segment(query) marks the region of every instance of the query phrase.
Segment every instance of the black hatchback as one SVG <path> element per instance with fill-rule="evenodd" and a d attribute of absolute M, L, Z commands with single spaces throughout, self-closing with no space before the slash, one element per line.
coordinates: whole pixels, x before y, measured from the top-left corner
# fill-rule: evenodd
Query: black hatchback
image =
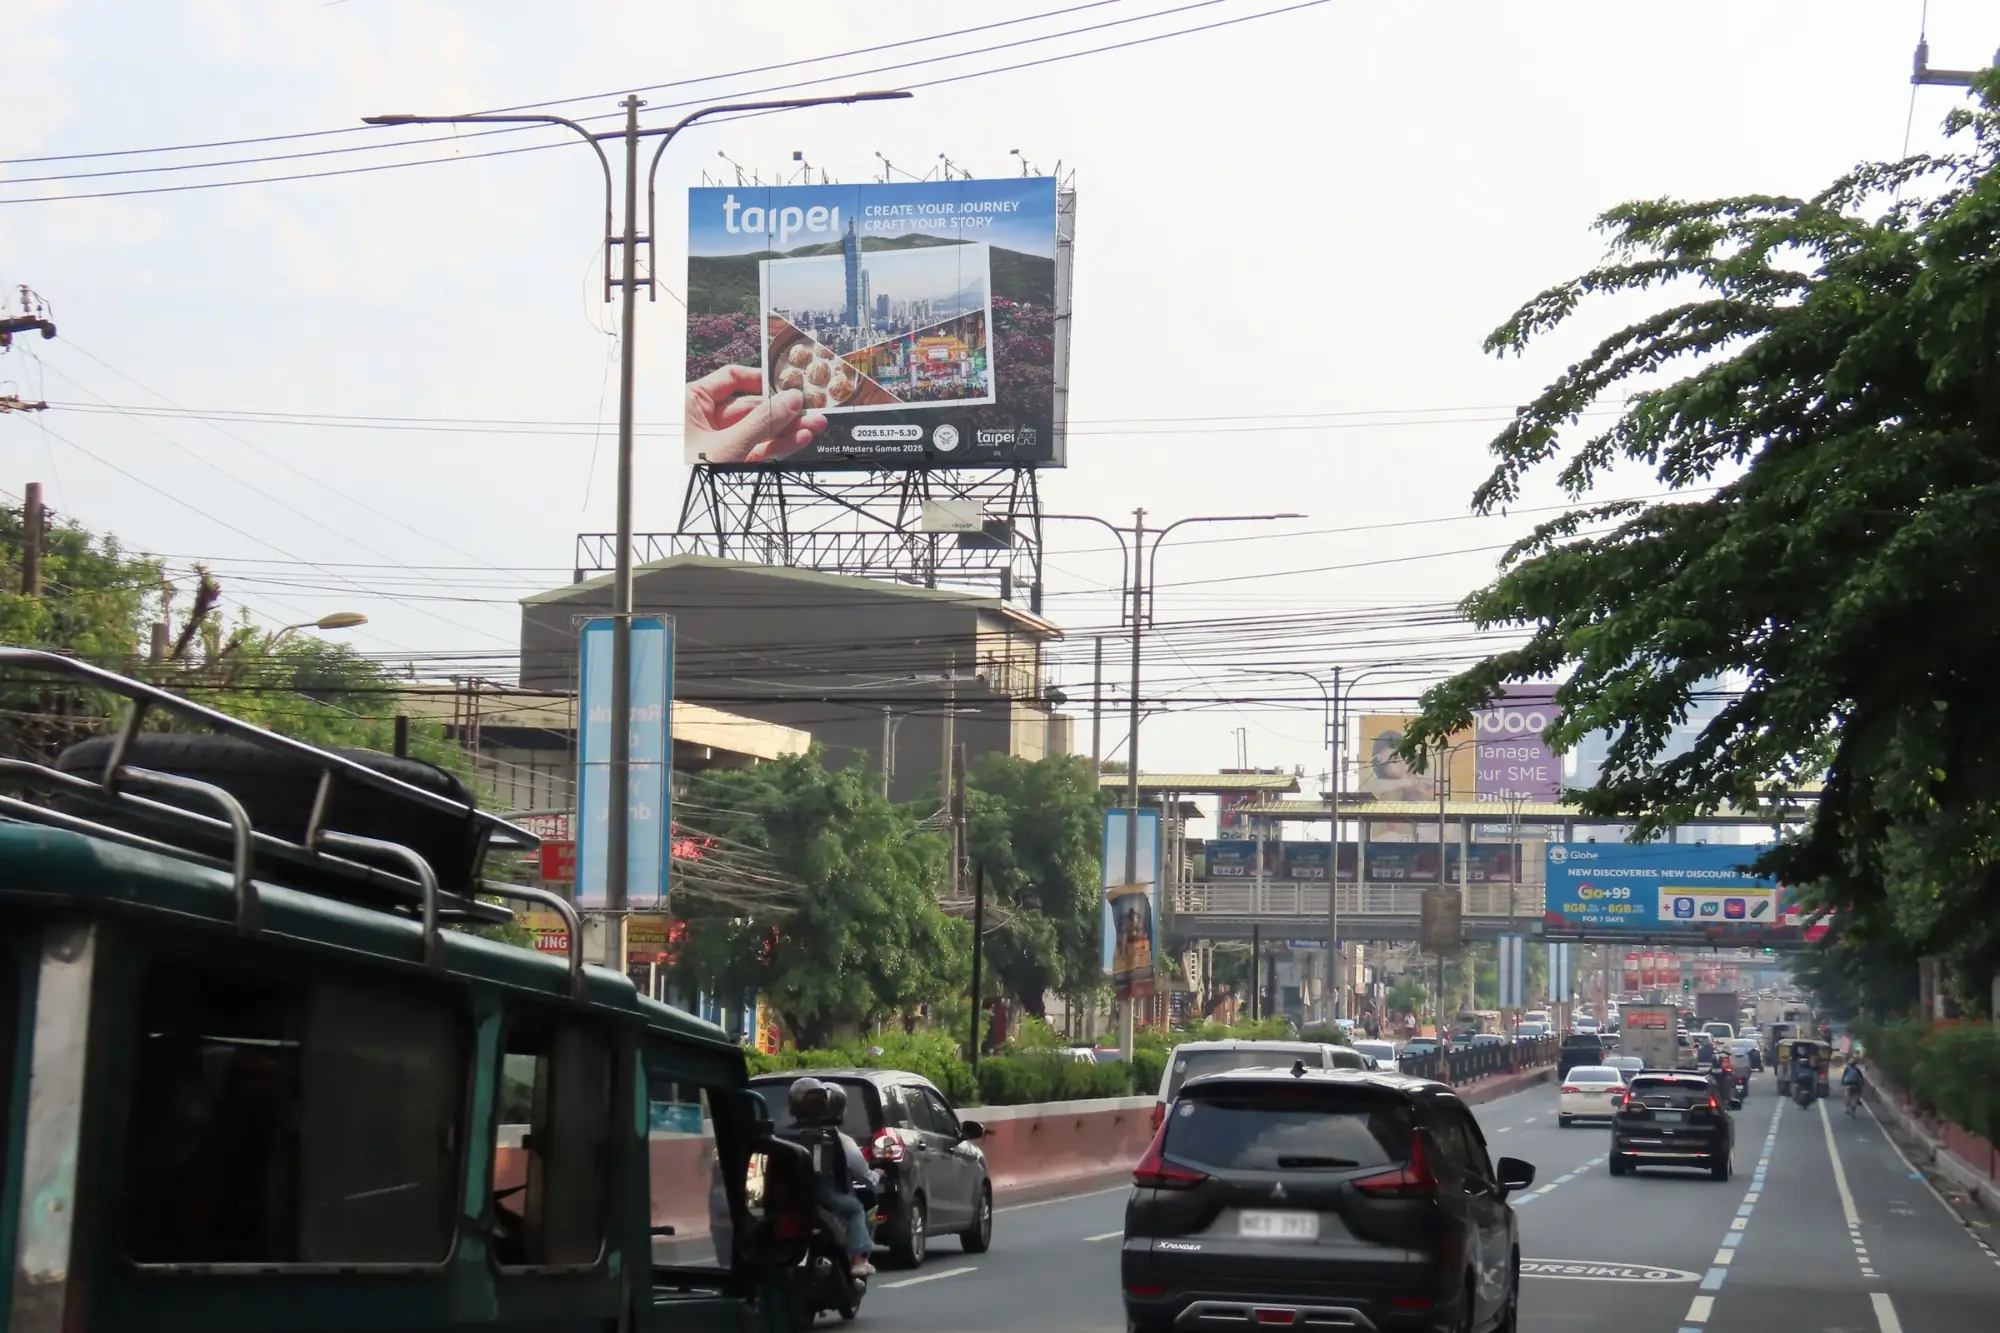
<path fill-rule="evenodd" d="M 1214 1074 L 1186 1084 L 1139 1165 L 1127 1208 L 1121 1266 L 1126 1313 L 1134 1333 L 1262 1326 L 1513 1333 L 1517 1322 L 1520 1262 L 1517 1225 L 1506 1196 L 1533 1183 L 1533 1166 L 1509 1157 L 1494 1163 L 1470 1109 L 1443 1083 L 1392 1074 L 1292 1068 Z"/>
<path fill-rule="evenodd" d="M 877 1213 L 877 1239 L 903 1267 L 918 1267 L 925 1260 L 931 1236 L 957 1234 L 966 1253 L 984 1253 L 991 1245 L 993 1218 L 992 1192 L 985 1156 L 975 1142 L 985 1134 L 979 1122 L 959 1120 L 942 1093 L 926 1077 L 905 1071 L 874 1069 L 808 1069 L 767 1074 L 751 1079 L 750 1086 L 765 1102 L 778 1126 L 789 1122 L 788 1098 L 791 1083 L 806 1075 L 841 1085 L 848 1095 L 844 1132 L 854 1139 L 872 1166 L 882 1171 L 886 1180 Z"/>

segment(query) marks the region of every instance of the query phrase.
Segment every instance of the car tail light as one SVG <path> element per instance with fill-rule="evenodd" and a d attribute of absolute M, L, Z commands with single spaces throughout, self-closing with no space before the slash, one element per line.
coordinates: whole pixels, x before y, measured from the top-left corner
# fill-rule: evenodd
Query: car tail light
<path fill-rule="evenodd" d="M 1372 1196 L 1386 1198 L 1414 1198 L 1434 1196 L 1438 1183 L 1428 1166 L 1421 1136 L 1412 1137 L 1410 1161 L 1401 1169 L 1359 1179 L 1353 1182 L 1357 1189 Z"/>
<path fill-rule="evenodd" d="M 1569 1084 L 1565 1084 L 1560 1087 L 1560 1092 L 1566 1094 L 1579 1093 L 1585 1090 L 1580 1087 Z"/>
<path fill-rule="evenodd" d="M 1164 1122 L 1167 1107 L 1164 1102 L 1156 1102 L 1151 1114 L 1150 1126 L 1156 1133 Z"/>
<path fill-rule="evenodd" d="M 1208 1178 L 1205 1173 L 1194 1171 L 1167 1161 L 1162 1152 L 1165 1130 L 1164 1126 L 1156 1132 L 1146 1152 L 1134 1170 L 1133 1177 L 1135 1185 L 1144 1188 L 1175 1190 L 1192 1189 Z"/>
<path fill-rule="evenodd" d="M 1712 1095 L 1708 1098 L 1707 1105 L 1708 1109 L 1713 1110 L 1720 1110 L 1720 1103 L 1717 1097 Z"/>
<path fill-rule="evenodd" d="M 906 1152 L 904 1145 L 891 1131 L 884 1130 L 873 1139 L 865 1151 L 865 1155 L 870 1164 L 887 1163 L 900 1163 L 905 1160 Z"/>

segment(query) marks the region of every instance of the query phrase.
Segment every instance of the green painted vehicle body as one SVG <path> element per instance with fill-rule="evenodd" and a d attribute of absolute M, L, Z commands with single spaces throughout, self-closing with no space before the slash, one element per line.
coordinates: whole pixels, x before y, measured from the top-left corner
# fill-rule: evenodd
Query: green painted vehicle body
<path fill-rule="evenodd" d="M 783 1283 L 796 1221 L 756 1193 L 769 1139 L 746 1083 L 745 1054 L 721 1029 L 639 994 L 626 976 L 452 929 L 452 912 L 405 910 L 261 877 L 245 884 L 242 866 L 41 814 L 6 796 L 0 809 L 0 1333 L 276 1333 L 788 1330 L 797 1326 Z M 0 761 L 0 775 L 22 777 L 20 761 Z"/>

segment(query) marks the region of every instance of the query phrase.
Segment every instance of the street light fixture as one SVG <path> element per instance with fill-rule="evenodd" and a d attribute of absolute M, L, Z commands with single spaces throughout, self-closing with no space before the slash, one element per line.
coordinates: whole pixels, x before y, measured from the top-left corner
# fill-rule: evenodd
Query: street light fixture
<path fill-rule="evenodd" d="M 1273 521 L 1306 517 L 1298 513 L 1196 516 L 1179 519 L 1151 532 L 1152 546 L 1146 546 L 1145 509 L 1136 508 L 1134 525 L 1126 529 L 1096 515 L 1048 514 L 1043 519 L 1094 522 L 1111 532 L 1120 542 L 1131 621 L 1131 669 L 1127 755 L 1126 805 L 1128 818 L 1122 886 L 1136 885 L 1140 794 L 1139 734 L 1143 628 L 1148 616 L 1148 588 L 1159 548 L 1166 536 L 1179 527 L 1196 523 Z M 1133 1012 L 1130 1000 L 1120 1003 L 1120 1056 L 1129 1064 L 1133 1047 Z"/>
<path fill-rule="evenodd" d="M 313 629 L 324 631 L 344 630 L 359 627 L 368 623 L 368 616 L 360 612 L 345 611 L 331 613 L 314 621 L 297 623 L 280 628 L 267 643 L 266 650 L 273 648 L 281 641 L 300 630 Z"/>
<path fill-rule="evenodd" d="M 549 114 L 476 114 L 433 116 L 402 113 L 363 117 L 363 123 L 380 126 L 489 123 L 546 124 L 568 128 L 589 144 L 600 160 L 605 186 L 606 302 L 615 286 L 622 295 L 615 555 L 606 850 L 606 909 L 613 922 L 604 946 L 605 964 L 622 971 L 625 965 L 623 920 L 629 901 L 628 867 L 633 576 L 632 563 L 636 294 L 642 284 L 655 300 L 651 262 L 641 279 L 636 254 L 640 241 L 637 210 L 639 142 L 644 138 L 660 139 L 647 177 L 648 225 L 644 240 L 651 255 L 658 222 L 654 185 L 661 156 L 677 133 L 696 121 L 721 114 L 769 112 L 823 105 L 907 99 L 914 95 L 904 90 L 882 90 L 823 96 L 717 104 L 696 109 L 666 128 L 641 128 L 638 117 L 643 100 L 631 95 L 622 101 L 626 122 L 621 130 L 597 133 L 568 118 Z M 601 144 L 619 140 L 624 146 L 625 181 L 622 235 L 611 232 L 614 189 L 611 164 Z M 609 257 L 616 248 L 622 255 L 622 275 L 613 282 Z"/>

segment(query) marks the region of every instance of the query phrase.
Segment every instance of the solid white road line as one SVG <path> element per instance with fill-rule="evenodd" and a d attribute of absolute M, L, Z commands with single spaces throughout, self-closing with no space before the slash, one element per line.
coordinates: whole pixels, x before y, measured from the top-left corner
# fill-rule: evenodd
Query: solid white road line
<path fill-rule="evenodd" d="M 1902 1333 L 1902 1327 L 1889 1297 L 1886 1293 L 1871 1293 L 1870 1298 L 1882 1333 Z"/>
<path fill-rule="evenodd" d="M 1086 1242 L 1093 1243 L 1123 1237 L 1122 1229 L 1085 1237 Z"/>
<path fill-rule="evenodd" d="M 976 1271 L 976 1266 L 969 1265 L 899 1280 L 883 1285 L 885 1289 L 898 1289 L 958 1276 Z"/>
<path fill-rule="evenodd" d="M 1826 1145 L 1831 1159 L 1833 1176 L 1846 1224 L 1850 1229 L 1859 1227 L 1860 1221 L 1837 1147 L 1830 1119 L 1827 1114 L 1825 1101 L 1821 1100 L 1817 1104 L 1824 1131 Z"/>
<path fill-rule="evenodd" d="M 1123 1193 L 1131 1188 L 1128 1183 L 1074 1194 L 1066 1194 L 1040 1200 L 997 1207 L 993 1210 L 997 1214 L 1002 1214 L 1042 1207 L 1054 1204 L 1118 1193 Z"/>

